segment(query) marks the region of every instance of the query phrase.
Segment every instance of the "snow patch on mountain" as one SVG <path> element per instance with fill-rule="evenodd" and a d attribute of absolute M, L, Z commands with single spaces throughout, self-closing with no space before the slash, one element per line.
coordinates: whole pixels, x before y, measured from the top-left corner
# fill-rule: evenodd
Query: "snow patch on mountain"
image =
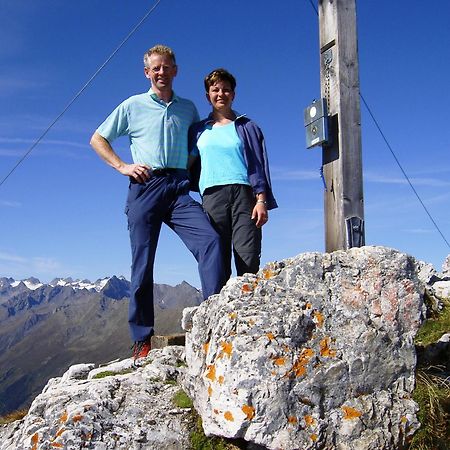
<path fill-rule="evenodd" d="M 47 285 L 53 287 L 59 286 L 70 287 L 75 290 L 94 290 L 97 292 L 101 292 L 112 278 L 110 277 L 101 278 L 94 282 L 86 279 L 82 280 L 78 279 L 73 280 L 73 279 L 69 277 L 67 278 L 55 278 L 49 283 Z M 24 284 L 26 288 L 33 291 L 46 285 L 37 279 L 37 278 L 32 277 L 24 280 L 15 280 L 11 278 L 1 278 L 0 288 L 5 288 L 9 287 L 16 288 Z M 122 281 L 127 281 L 125 277 L 121 276 L 118 279 Z"/>

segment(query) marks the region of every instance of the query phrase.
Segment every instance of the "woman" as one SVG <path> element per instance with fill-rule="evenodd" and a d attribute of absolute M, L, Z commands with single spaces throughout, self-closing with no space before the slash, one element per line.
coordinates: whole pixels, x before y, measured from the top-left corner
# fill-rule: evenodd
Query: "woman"
<path fill-rule="evenodd" d="M 216 69 L 206 76 L 204 82 L 207 98 L 212 107 L 212 112 L 207 118 L 191 126 L 189 137 L 191 150 L 190 154 L 192 181 L 194 186 L 198 183 L 198 189 L 202 197 L 204 209 L 222 240 L 224 265 L 227 279 L 231 277 L 231 256 L 233 251 L 237 275 L 248 273 L 256 273 L 259 269 L 262 237 L 261 228 L 268 220 L 268 210 L 276 208 L 277 204 L 272 193 L 268 163 L 263 134 L 255 123 L 242 115 L 238 115 L 232 108 L 235 93 L 236 81 L 232 74 L 223 69 Z"/>

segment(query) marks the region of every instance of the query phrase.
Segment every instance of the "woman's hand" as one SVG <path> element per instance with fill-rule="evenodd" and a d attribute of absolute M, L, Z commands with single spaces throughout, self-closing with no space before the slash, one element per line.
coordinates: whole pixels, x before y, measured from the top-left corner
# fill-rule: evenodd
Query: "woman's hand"
<path fill-rule="evenodd" d="M 255 220 L 255 224 L 257 228 L 261 228 L 268 220 L 268 213 L 267 208 L 265 202 L 261 201 L 257 201 L 257 202 L 254 207 L 252 213 L 252 220 Z"/>

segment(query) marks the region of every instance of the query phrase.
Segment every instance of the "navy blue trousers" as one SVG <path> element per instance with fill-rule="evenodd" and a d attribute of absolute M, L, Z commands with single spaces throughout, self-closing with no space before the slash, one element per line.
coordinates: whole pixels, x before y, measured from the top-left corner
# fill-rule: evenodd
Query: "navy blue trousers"
<path fill-rule="evenodd" d="M 153 176 L 146 182 L 142 184 L 135 182 L 130 183 L 126 209 L 132 254 L 131 283 L 129 310 L 129 321 L 131 340 L 141 341 L 154 334 L 153 271 L 156 250 L 162 224 L 167 224 L 181 239 L 197 260 L 203 295 L 205 299 L 221 290 L 226 280 L 222 261 L 220 238 L 211 225 L 200 204 L 189 196 L 189 183 L 186 176 L 186 171 L 178 171 Z"/>

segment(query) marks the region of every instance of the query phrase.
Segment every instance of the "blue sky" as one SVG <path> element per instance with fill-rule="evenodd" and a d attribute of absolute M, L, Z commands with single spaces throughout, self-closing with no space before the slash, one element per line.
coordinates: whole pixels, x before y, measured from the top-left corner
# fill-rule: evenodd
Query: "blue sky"
<path fill-rule="evenodd" d="M 142 70 L 142 52 L 159 42 L 175 49 L 179 70 L 174 86 L 177 93 L 194 101 L 203 117 L 209 110 L 202 88 L 202 77 L 215 67 L 226 67 L 238 80 L 235 109 L 254 119 L 263 129 L 267 142 L 274 189 L 280 208 L 271 212 L 269 223 L 264 227 L 262 264 L 308 251 L 324 251 L 323 210 L 323 185 L 319 175 L 321 149 L 306 150 L 302 110 L 319 96 L 318 20 L 309 0 L 287 0 L 276 3 L 257 0 L 217 2 L 161 0 L 160 5 L 11 177 L 0 188 L 0 275 L 21 279 L 33 275 L 46 282 L 57 276 L 94 279 L 115 274 L 129 277 L 130 254 L 124 207 L 128 180 L 104 164 L 87 145 L 91 134 L 115 106 L 130 95 L 146 91 L 149 87 Z M 450 140 L 448 130 L 450 34 L 448 27 L 450 4 L 442 0 L 430 7 L 421 2 L 382 0 L 358 1 L 358 36 L 361 90 L 403 166 L 443 233 L 450 239 Z M 20 0 L 2 0 L 0 22 L 0 180 L 4 176 L 155 2 L 150 1 L 80 0 L 76 2 Z M 363 105 L 361 105 L 366 234 L 366 244 L 394 247 L 435 265 L 439 269 L 449 250 L 416 199 Z M 199 286 L 195 260 L 167 227 L 162 233 L 157 254 L 155 282 L 175 284 L 184 280 Z M 123 159 L 130 161 L 127 139 L 117 141 L 114 146 Z"/>

